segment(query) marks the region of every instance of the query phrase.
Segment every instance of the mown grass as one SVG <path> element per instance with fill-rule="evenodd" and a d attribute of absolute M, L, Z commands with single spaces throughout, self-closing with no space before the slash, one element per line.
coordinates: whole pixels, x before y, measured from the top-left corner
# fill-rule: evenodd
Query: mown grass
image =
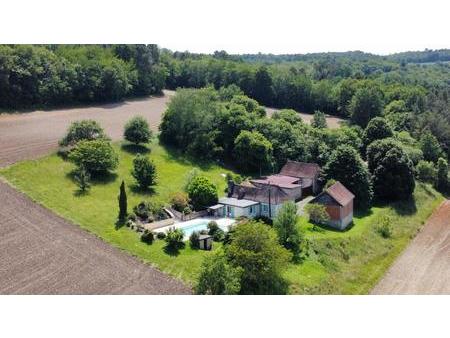
<path fill-rule="evenodd" d="M 144 148 L 138 148 L 128 145 L 114 144 L 119 156 L 119 166 L 115 173 L 100 181 L 94 181 L 89 192 L 81 195 L 72 179 L 71 172 L 74 167 L 70 162 L 64 161 L 56 154 L 38 160 L 22 162 L 0 170 L 0 174 L 6 178 L 10 183 L 39 203 L 77 224 L 115 246 L 132 254 L 168 273 L 187 282 L 195 280 L 203 258 L 208 252 L 190 249 L 188 245 L 175 256 L 165 253 L 163 249 L 165 241 L 157 241 L 152 245 L 141 243 L 139 234 L 126 227 L 116 229 L 115 225 L 118 213 L 118 205 L 117 198 L 121 181 L 125 181 L 127 187 L 128 203 L 128 210 L 132 212 L 132 207 L 145 199 L 165 203 L 169 200 L 172 193 L 182 190 L 186 175 L 192 168 L 197 167 L 218 186 L 219 193 L 223 192 L 226 184 L 222 175 L 229 171 L 217 165 L 193 162 L 188 158 L 161 146 L 153 142 L 149 151 Z M 135 152 L 146 152 L 155 163 L 158 175 L 158 181 L 154 192 L 143 192 L 136 188 L 134 181 L 130 173 Z M 17 212 L 26 212 L 26 210 L 17 210 Z"/>
<path fill-rule="evenodd" d="M 368 294 L 373 287 L 422 226 L 435 208 L 444 200 L 443 196 L 428 185 L 418 183 L 413 196 L 410 200 L 383 206 L 375 206 L 367 213 L 363 215 L 355 215 L 353 226 L 346 231 L 341 232 L 328 229 L 321 229 L 317 230 L 302 216 L 299 221 L 299 228 L 303 231 L 308 242 L 304 263 L 297 265 L 291 265 L 284 276 L 290 281 L 290 293 L 323 294 Z M 391 216 L 393 228 L 393 234 L 391 238 L 385 239 L 377 232 L 378 222 L 381 215 Z"/>
<path fill-rule="evenodd" d="M 153 142 L 149 150 L 124 144 L 114 144 L 115 149 L 119 152 L 120 164 L 116 173 L 100 181 L 95 181 L 89 193 L 80 195 L 70 173 L 74 167 L 56 155 L 52 155 L 35 161 L 25 161 L 0 170 L 0 174 L 16 187 L 41 204 L 70 220 L 115 246 L 192 285 L 196 279 L 203 259 L 209 252 L 190 249 L 188 244 L 176 255 L 164 252 L 165 242 L 159 240 L 150 245 L 141 242 L 138 234 L 126 227 L 116 229 L 115 224 L 118 212 L 117 198 L 120 182 L 124 179 L 127 187 L 129 211 L 143 199 L 167 203 L 172 193 L 181 190 L 187 173 L 196 166 L 217 185 L 220 195 L 224 191 L 225 181 L 222 175 L 229 171 L 215 164 L 198 162 Z M 308 244 L 305 248 L 306 255 L 302 264 L 291 264 L 284 274 L 290 285 L 289 293 L 310 294 L 367 294 L 424 223 L 431 213 L 442 201 L 443 197 L 428 185 L 418 184 L 412 200 L 385 206 L 375 206 L 368 213 L 355 215 L 354 224 L 349 230 L 342 232 L 325 229 L 318 231 L 304 218 L 300 218 L 299 226 L 305 234 Z M 158 174 L 158 183 L 153 192 L 143 192 L 134 187 L 134 181 L 130 174 L 133 156 L 138 152 L 146 152 L 156 165 Z M 376 232 L 377 222 L 381 214 L 387 214 L 393 218 L 394 232 L 392 238 L 384 239 Z M 215 250 L 221 246 L 218 242 L 214 244 Z"/>

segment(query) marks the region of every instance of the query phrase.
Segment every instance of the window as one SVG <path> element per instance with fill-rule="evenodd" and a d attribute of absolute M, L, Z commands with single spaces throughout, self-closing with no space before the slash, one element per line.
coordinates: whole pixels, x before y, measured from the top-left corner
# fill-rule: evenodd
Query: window
<path fill-rule="evenodd" d="M 254 206 L 250 206 L 250 214 L 253 214 L 254 212 Z"/>
<path fill-rule="evenodd" d="M 264 203 L 263 207 L 263 211 L 266 212 L 268 211 L 268 205 L 265 205 Z"/>

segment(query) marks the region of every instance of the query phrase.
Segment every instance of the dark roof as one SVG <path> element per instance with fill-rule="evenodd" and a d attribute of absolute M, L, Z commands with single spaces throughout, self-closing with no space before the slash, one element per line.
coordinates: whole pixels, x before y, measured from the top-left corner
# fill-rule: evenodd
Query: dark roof
<path fill-rule="evenodd" d="M 230 197 L 238 199 L 243 199 L 260 202 L 261 203 L 269 203 L 269 199 L 271 204 L 281 204 L 284 202 L 291 200 L 290 196 L 283 191 L 280 187 L 272 185 L 266 185 L 259 187 L 253 187 L 241 185 L 233 185 L 233 191 Z"/>
<path fill-rule="evenodd" d="M 323 194 L 327 194 L 339 204 L 342 206 L 345 206 L 354 199 L 355 196 L 341 183 L 338 180 L 336 183 L 331 186 L 314 199 L 312 202 L 317 199 Z"/>
<path fill-rule="evenodd" d="M 305 177 L 308 178 L 313 178 L 319 174 L 320 168 L 318 164 L 314 163 L 308 163 L 292 161 L 288 160 L 286 164 L 281 168 L 280 174 L 282 175 L 301 178 Z"/>
<path fill-rule="evenodd" d="M 263 178 L 251 180 L 252 183 L 257 184 L 262 184 L 267 185 L 269 184 L 281 187 L 282 188 L 288 188 L 290 189 L 300 187 L 299 178 L 295 177 L 276 174 Z"/>
<path fill-rule="evenodd" d="M 221 197 L 223 198 L 219 198 L 219 202 L 222 206 L 223 208 L 223 205 L 230 205 L 238 207 L 245 208 L 259 203 L 256 201 L 251 200 L 247 199 L 240 199 L 232 197 Z"/>

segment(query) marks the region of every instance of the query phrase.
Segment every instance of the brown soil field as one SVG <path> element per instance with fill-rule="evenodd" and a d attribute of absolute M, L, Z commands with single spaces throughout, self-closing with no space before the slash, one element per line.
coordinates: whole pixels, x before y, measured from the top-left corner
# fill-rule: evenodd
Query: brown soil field
<path fill-rule="evenodd" d="M 386 274 L 372 291 L 372 294 L 378 295 L 383 294 L 450 294 L 450 199 L 443 202 L 439 208 L 435 210 L 421 231 L 402 254 L 391 267 Z"/>
<path fill-rule="evenodd" d="M 342 118 L 335 116 L 330 115 L 326 115 L 327 124 L 328 128 L 335 129 L 340 127 L 346 120 Z M 304 122 L 310 124 L 313 117 L 313 114 L 302 113 L 300 112 L 299 114 Z M 269 108 L 265 108 L 268 116 L 272 116 L 274 112 L 275 112 L 281 109 Z"/>
<path fill-rule="evenodd" d="M 165 95 L 160 97 L 152 97 L 129 100 L 117 103 L 88 107 L 84 107 L 43 111 L 35 111 L 28 113 L 6 114 L 0 115 L 0 167 L 8 165 L 26 159 L 35 159 L 57 150 L 59 141 L 72 121 L 83 119 L 93 119 L 98 121 L 113 140 L 118 140 L 122 138 L 124 125 L 129 118 L 136 115 L 141 115 L 146 117 L 151 125 L 152 129 L 157 130 L 162 115 L 170 98 L 174 93 L 171 91 L 164 91 Z"/>
<path fill-rule="evenodd" d="M 189 288 L 148 265 L 142 263 L 135 258 L 113 247 L 94 236 L 37 204 L 5 183 L 0 180 L 0 294 L 190 294 Z"/>

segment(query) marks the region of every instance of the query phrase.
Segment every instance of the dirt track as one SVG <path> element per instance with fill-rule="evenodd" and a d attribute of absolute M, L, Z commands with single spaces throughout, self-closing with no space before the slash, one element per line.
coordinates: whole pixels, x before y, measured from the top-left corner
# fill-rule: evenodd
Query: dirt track
<path fill-rule="evenodd" d="M 151 125 L 152 129 L 157 130 L 162 115 L 170 98 L 174 92 L 166 90 L 164 96 L 130 100 L 122 102 L 85 108 L 75 108 L 46 111 L 37 111 L 20 114 L 6 114 L 0 115 L 0 167 L 8 165 L 26 159 L 35 159 L 45 155 L 57 149 L 59 141 L 72 121 L 83 119 L 94 119 L 98 121 L 113 140 L 121 139 L 123 134 L 123 126 L 130 117 L 138 114 L 145 116 Z"/>
<path fill-rule="evenodd" d="M 438 208 L 428 220 L 422 231 L 415 238 L 399 258 L 398 258 L 375 288 L 372 290 L 372 294 L 450 294 L 450 200 L 447 200 Z"/>
<path fill-rule="evenodd" d="M 335 129 L 340 127 L 345 120 L 336 116 L 328 115 L 326 115 L 327 126 L 331 129 Z M 313 114 L 301 113 L 299 113 L 299 114 L 303 121 L 307 123 L 308 124 L 310 124 L 313 118 Z M 280 109 L 270 108 L 266 108 L 266 111 L 268 116 L 272 116 L 274 112 L 278 111 Z"/>
<path fill-rule="evenodd" d="M 113 247 L 33 202 L 27 197 L 0 181 L 0 252 L 0 294 L 185 294 L 190 292 L 186 286 Z"/>
<path fill-rule="evenodd" d="M 0 294 L 185 294 L 190 292 L 188 287 L 115 248 L 35 203 L 0 180 Z M 71 121 L 84 118 L 92 118 L 98 120 L 113 139 L 120 139 L 124 122 L 137 113 L 145 115 L 155 129 L 169 99 L 165 97 L 135 100 L 89 108 L 78 108 L 45 112 L 35 112 L 18 115 L 0 115 L 0 167 L 25 159 L 35 159 L 57 149 L 57 141 L 63 134 Z"/>

